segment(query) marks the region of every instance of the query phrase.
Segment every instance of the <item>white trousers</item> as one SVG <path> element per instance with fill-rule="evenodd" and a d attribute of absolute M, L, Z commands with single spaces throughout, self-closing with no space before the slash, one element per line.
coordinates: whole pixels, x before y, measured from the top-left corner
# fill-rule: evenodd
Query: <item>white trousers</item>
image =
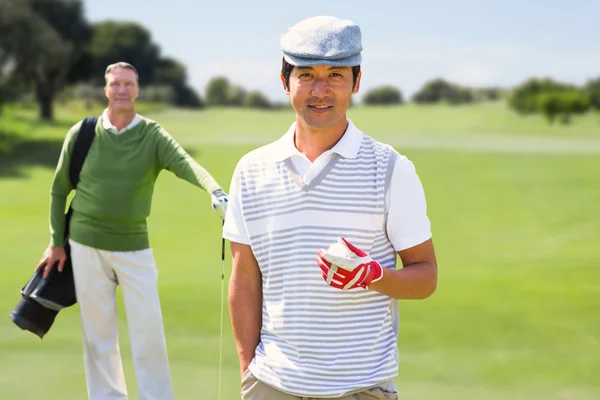
<path fill-rule="evenodd" d="M 116 291 L 117 284 L 121 286 L 126 314 L 139 395 L 139 400 L 173 400 L 174 396 L 168 361 L 162 316 L 157 285 L 157 271 L 152 249 L 128 252 L 118 252 L 95 249 L 70 240 L 70 245 L 77 299 L 80 309 L 84 349 L 84 360 L 89 399 L 94 400 L 127 400 L 128 398 L 118 341 L 118 329 Z"/>

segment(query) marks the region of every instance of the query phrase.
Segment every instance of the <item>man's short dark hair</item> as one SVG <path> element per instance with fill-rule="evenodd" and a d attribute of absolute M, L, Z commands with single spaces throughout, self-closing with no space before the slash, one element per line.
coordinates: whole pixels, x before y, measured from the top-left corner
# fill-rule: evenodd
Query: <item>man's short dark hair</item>
<path fill-rule="evenodd" d="M 282 64 L 281 73 L 284 77 L 285 84 L 288 89 L 289 87 L 289 81 L 291 73 L 294 67 L 294 66 L 288 63 L 285 59 L 286 58 L 282 58 Z M 359 64 L 358 66 L 352 66 L 353 80 L 353 89 L 356 85 L 358 75 L 361 69 Z"/>

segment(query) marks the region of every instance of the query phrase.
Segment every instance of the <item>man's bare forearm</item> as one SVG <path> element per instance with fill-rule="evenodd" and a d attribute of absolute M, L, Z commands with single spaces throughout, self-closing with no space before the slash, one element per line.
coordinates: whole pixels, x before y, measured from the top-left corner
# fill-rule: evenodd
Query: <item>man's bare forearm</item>
<path fill-rule="evenodd" d="M 256 261 L 250 251 L 248 246 L 232 243 L 233 267 L 229 285 L 229 292 L 228 297 L 230 316 L 240 364 L 241 374 L 245 371 L 254 357 L 256 348 L 260 341 L 260 332 L 262 324 L 262 278 Z"/>
<path fill-rule="evenodd" d="M 369 289 L 375 290 L 388 296 L 397 299 L 423 299 L 432 295 L 435 291 L 437 287 L 437 283 L 438 269 L 432 240 L 430 239 L 420 244 L 399 252 L 404 267 L 398 270 L 392 270 L 384 269 L 382 279 L 369 285 Z"/>
<path fill-rule="evenodd" d="M 426 262 L 406 266 L 401 269 L 393 271 L 384 268 L 382 279 L 370 285 L 369 289 L 375 290 L 392 298 L 399 299 L 423 299 L 432 295 L 435 291 L 437 284 L 437 270 L 436 266 Z"/>

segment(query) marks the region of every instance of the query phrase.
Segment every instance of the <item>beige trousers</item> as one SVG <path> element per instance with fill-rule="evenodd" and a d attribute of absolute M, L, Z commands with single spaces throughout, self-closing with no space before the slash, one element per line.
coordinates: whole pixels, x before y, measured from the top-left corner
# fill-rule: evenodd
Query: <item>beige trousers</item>
<path fill-rule="evenodd" d="M 140 400 L 173 400 L 174 396 L 167 356 L 166 343 L 157 285 L 157 271 L 153 254 L 151 249 L 127 252 L 116 252 L 95 249 L 70 240 L 72 260 L 77 299 L 80 309 L 84 349 L 84 360 L 89 400 L 127 400 L 128 398 L 118 341 L 116 286 L 120 286 L 122 291 Z"/>
<path fill-rule="evenodd" d="M 318 400 L 318 398 L 306 397 L 300 397 L 284 393 L 256 379 L 250 371 L 246 370 L 242 376 L 241 389 L 241 400 Z M 362 392 L 338 398 L 338 400 L 398 400 L 397 394 L 383 391 L 381 388 L 372 388 Z"/>

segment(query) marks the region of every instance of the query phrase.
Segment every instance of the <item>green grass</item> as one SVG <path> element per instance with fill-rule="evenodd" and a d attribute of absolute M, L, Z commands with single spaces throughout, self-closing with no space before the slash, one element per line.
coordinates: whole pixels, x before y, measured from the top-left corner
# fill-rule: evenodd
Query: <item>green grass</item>
<path fill-rule="evenodd" d="M 437 138 L 450 137 L 489 137 L 504 136 L 544 138 L 587 138 L 600 139 L 600 113 L 590 112 L 582 116 L 574 116 L 571 125 L 549 124 L 542 115 L 522 116 L 506 108 L 504 101 L 463 106 L 438 105 L 426 106 L 410 104 L 403 106 L 372 107 L 356 106 L 350 109 L 349 116 L 357 125 L 368 128 L 370 133 L 388 137 L 392 136 L 415 135 Z M 142 105 L 138 111 L 156 117 L 172 131 L 203 138 L 221 134 L 255 136 L 262 138 L 276 137 L 290 126 L 290 110 L 261 111 L 244 109 L 211 109 L 201 112 L 186 110 L 165 109 L 157 105 Z M 80 105 L 68 108 L 58 106 L 56 126 L 67 124 L 89 113 L 98 113 L 103 110 L 99 105 L 88 111 Z M 29 121 L 37 115 L 37 109 L 23 110 L 20 106 L 9 110 L 10 115 L 16 115 Z"/>
<path fill-rule="evenodd" d="M 350 109 L 349 116 L 356 125 L 368 129 L 369 133 L 380 138 L 392 139 L 408 137 L 416 137 L 430 139 L 445 139 L 449 138 L 480 139 L 504 137 L 515 138 L 523 137 L 537 139 L 551 138 L 586 139 L 600 139 L 600 113 L 589 113 L 581 117 L 576 117 L 571 125 L 549 124 L 540 115 L 523 117 L 507 110 L 502 103 L 488 103 L 465 107 L 440 106 L 366 107 L 358 106 Z M 290 126 L 290 111 L 260 111 L 240 109 L 217 109 L 202 113 L 177 110 L 169 110 L 156 115 L 172 131 L 184 134 L 202 142 L 213 142 L 218 135 L 226 136 L 230 140 L 248 140 L 249 137 L 264 142 L 277 137 Z"/>
<path fill-rule="evenodd" d="M 597 242 L 600 237 L 600 154 L 543 154 L 515 152 L 498 153 L 411 147 L 398 149 L 414 161 L 426 191 L 440 268 L 438 292 L 426 301 L 401 301 L 400 370 L 397 382 L 402 399 L 446 399 L 583 400 L 600 398 L 600 318 L 600 257 Z M 158 180 L 149 227 L 159 269 L 159 281 L 175 392 L 178 399 L 216 399 L 218 371 L 220 271 L 220 224 L 210 209 L 208 196 L 165 171 Z M 6 317 L 18 300 L 18 292 L 48 242 L 47 221 L 48 194 L 56 153 L 50 154 L 40 163 L 45 147 L 26 147 L 22 139 L 52 144 L 47 151 L 55 151 L 69 125 L 86 113 L 58 110 L 58 122 L 52 126 L 32 122 L 32 111 L 14 111 L 0 120 L 0 132 L 15 133 L 0 154 L 0 218 L 3 265 L 0 277 L 0 306 Z M 86 399 L 78 307 L 62 311 L 48 336 L 42 341 L 12 325 L 8 318 L 0 319 L 0 399 Z M 353 109 L 350 116 L 359 126 L 380 140 L 390 139 L 397 132 L 408 136 L 443 135 L 449 139 L 491 135 L 592 139 L 598 133 L 597 116 L 584 117 L 569 128 L 549 127 L 544 121 L 516 123 L 506 111 L 483 107 L 450 111 L 446 109 Z M 290 112 L 267 113 L 227 110 L 200 112 L 170 110 L 149 114 L 168 128 L 218 180 L 227 186 L 237 160 L 247 151 L 283 133 L 291 122 Z M 225 313 L 223 400 L 239 398 L 238 364 L 226 309 Z M 131 399 L 138 398 L 124 316 L 121 311 L 121 346 Z M 227 278 L 232 264 L 228 256 L 226 263 Z M 27 148 L 39 152 L 27 158 Z M 448 120 L 433 121 L 434 115 Z"/>

